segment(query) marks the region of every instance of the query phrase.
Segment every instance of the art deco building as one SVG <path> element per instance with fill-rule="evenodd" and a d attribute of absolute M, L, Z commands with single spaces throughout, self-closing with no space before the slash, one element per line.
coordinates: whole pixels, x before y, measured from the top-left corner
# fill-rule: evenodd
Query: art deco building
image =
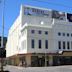
<path fill-rule="evenodd" d="M 61 12 L 54 10 L 43 8 L 36 7 L 32 6 L 25 5 L 21 5 L 20 13 L 18 17 L 17 18 L 14 23 L 9 30 L 7 45 L 6 44 L 7 55 L 8 63 L 13 65 L 34 66 L 42 66 L 57 65 L 72 64 L 72 22 L 70 22 L 71 20 L 71 14 L 66 14 L 68 13 Z"/>

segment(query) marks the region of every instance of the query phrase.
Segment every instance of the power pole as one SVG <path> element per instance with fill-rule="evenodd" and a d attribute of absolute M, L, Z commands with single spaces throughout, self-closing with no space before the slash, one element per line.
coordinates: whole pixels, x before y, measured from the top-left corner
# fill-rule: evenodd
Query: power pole
<path fill-rule="evenodd" d="M 3 37 L 4 39 L 4 16 L 5 4 L 5 0 L 3 0 L 3 4 L 2 15 L 2 31 L 1 44 L 1 48 L 4 48 L 4 43 L 3 45 L 4 41 L 3 43 L 4 40 Z M 1 71 L 3 71 L 3 63 L 4 59 L 2 57 L 1 59 Z"/>

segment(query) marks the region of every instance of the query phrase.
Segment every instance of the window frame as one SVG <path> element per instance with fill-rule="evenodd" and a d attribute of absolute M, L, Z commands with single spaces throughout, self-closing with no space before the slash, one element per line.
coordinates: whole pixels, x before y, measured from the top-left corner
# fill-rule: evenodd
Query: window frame
<path fill-rule="evenodd" d="M 48 40 L 45 40 L 45 49 L 48 49 Z"/>
<path fill-rule="evenodd" d="M 58 41 L 58 49 L 61 49 L 61 41 Z"/>
<path fill-rule="evenodd" d="M 38 48 L 41 49 L 42 47 L 42 40 L 40 40 L 42 39 L 38 40 Z"/>
<path fill-rule="evenodd" d="M 33 39 L 31 39 L 31 48 L 34 49 L 35 47 L 35 40 Z"/>
<path fill-rule="evenodd" d="M 35 30 L 31 30 L 31 34 L 34 34 L 35 32 Z"/>

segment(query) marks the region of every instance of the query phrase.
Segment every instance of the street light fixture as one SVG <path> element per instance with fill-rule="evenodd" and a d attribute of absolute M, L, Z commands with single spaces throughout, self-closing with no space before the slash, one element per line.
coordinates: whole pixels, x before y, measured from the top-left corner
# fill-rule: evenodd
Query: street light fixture
<path fill-rule="evenodd" d="M 58 52 L 58 64 L 60 64 L 59 57 L 59 55 L 63 53 L 62 49 L 61 51 L 60 49 Z"/>
<path fill-rule="evenodd" d="M 62 51 L 57 52 L 60 54 L 61 54 L 64 52 Z"/>

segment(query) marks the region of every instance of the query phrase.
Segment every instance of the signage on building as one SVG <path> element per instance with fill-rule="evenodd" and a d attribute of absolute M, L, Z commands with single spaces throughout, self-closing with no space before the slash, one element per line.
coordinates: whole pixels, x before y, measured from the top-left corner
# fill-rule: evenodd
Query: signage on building
<path fill-rule="evenodd" d="M 49 11 L 48 10 L 44 10 L 35 8 L 28 7 L 24 7 L 24 15 L 28 15 L 41 16 L 49 16 Z"/>
<path fill-rule="evenodd" d="M 63 12 L 61 12 L 53 10 L 52 13 L 52 18 L 61 19 L 59 20 L 64 20 L 65 16 L 65 13 Z"/>
<path fill-rule="evenodd" d="M 67 18 L 69 22 L 72 22 L 72 14 L 67 13 Z"/>
<path fill-rule="evenodd" d="M 60 12 L 55 10 L 50 11 L 48 10 L 44 10 L 35 8 L 27 7 L 25 5 L 24 10 L 24 15 L 31 15 L 38 16 L 42 16 L 49 17 L 47 16 L 54 18 L 62 20 L 65 20 L 65 13 L 64 12 Z M 50 14 L 51 13 L 53 14 Z"/>

